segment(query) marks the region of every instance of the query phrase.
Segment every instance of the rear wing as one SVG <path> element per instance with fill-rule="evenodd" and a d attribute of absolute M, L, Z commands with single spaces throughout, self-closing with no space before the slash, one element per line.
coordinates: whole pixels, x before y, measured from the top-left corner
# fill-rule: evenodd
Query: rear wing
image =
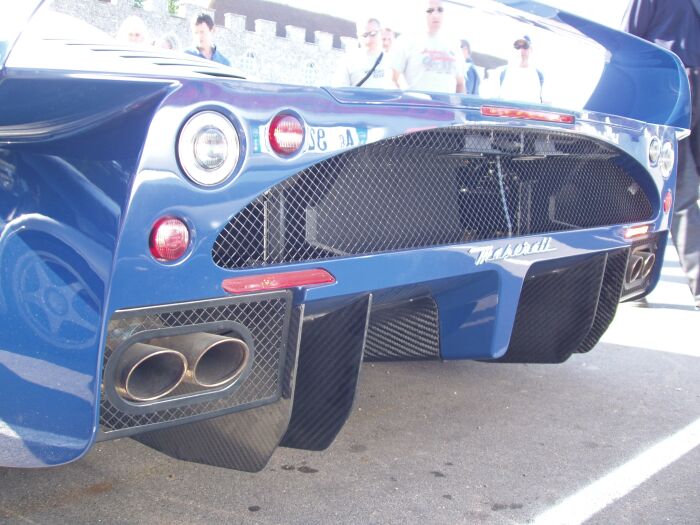
<path fill-rule="evenodd" d="M 605 62 L 596 85 L 590 96 L 583 106 L 583 110 L 620 116 L 641 121 L 689 130 L 691 109 L 688 77 L 679 58 L 670 51 L 631 35 L 534 1 L 526 0 L 496 0 L 500 3 L 524 13 L 521 21 L 527 21 L 531 26 L 588 38 L 605 49 Z M 468 1 L 457 1 L 463 5 L 471 5 Z"/>

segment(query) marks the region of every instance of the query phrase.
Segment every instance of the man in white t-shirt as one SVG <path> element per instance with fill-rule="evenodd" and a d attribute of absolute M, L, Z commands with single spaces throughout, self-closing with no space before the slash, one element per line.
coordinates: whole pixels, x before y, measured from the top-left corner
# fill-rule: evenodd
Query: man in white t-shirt
<path fill-rule="evenodd" d="M 382 31 L 382 37 L 383 49 L 385 53 L 389 53 L 392 47 L 396 36 L 394 30 L 390 28 L 385 27 Z"/>
<path fill-rule="evenodd" d="M 544 79 L 542 72 L 533 66 L 530 61 L 532 49 L 532 43 L 530 37 L 526 35 L 514 41 L 514 48 L 519 51 L 520 58 L 518 63 L 509 65 L 502 69 L 500 73 L 500 88 L 499 97 L 511 101 L 540 103 L 543 99 L 542 94 Z"/>
<path fill-rule="evenodd" d="M 382 32 L 380 22 L 374 18 L 370 18 L 363 27 L 358 24 L 358 37 L 361 43 L 362 47 L 355 50 L 348 51 L 336 70 L 332 85 L 337 86 L 357 86 L 380 89 L 391 89 L 395 87 L 391 78 L 391 73 L 386 55 L 382 49 Z"/>
<path fill-rule="evenodd" d="M 427 34 L 418 37 L 402 36 L 397 40 L 392 59 L 393 80 L 396 87 L 401 87 L 402 80 L 409 89 L 414 90 L 449 93 L 465 93 L 464 72 L 464 62 L 461 51 L 457 42 L 448 42 L 440 35 L 445 11 L 442 0 L 429 0 L 425 11 L 427 26 Z"/>

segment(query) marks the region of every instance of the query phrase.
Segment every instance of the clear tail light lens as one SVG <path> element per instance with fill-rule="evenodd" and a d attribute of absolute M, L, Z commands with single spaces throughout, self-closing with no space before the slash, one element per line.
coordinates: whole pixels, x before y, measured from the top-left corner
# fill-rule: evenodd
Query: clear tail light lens
<path fill-rule="evenodd" d="M 675 156 L 674 147 L 671 142 L 667 141 L 662 145 L 659 161 L 659 165 L 661 169 L 663 177 L 668 178 L 671 174 L 674 166 L 675 160 Z"/>
<path fill-rule="evenodd" d="M 652 166 L 656 166 L 659 160 L 661 152 L 661 141 L 657 137 L 653 137 L 649 144 L 648 155 L 649 161 Z"/>
<path fill-rule="evenodd" d="M 212 186 L 224 182 L 233 172 L 238 162 L 240 154 L 240 144 L 237 132 L 230 120 L 221 114 L 213 111 L 203 111 L 192 116 L 186 123 L 181 130 L 177 148 L 178 158 L 185 174 L 194 182 L 203 186 Z"/>

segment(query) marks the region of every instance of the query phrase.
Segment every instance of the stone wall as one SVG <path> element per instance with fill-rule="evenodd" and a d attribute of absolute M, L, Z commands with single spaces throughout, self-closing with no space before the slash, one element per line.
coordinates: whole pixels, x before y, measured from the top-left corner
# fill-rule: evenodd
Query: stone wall
<path fill-rule="evenodd" d="M 230 60 L 233 65 L 247 74 L 264 81 L 309 85 L 324 85 L 330 82 L 338 59 L 343 55 L 344 50 L 332 48 L 333 34 L 316 32 L 315 43 L 305 43 L 305 28 L 286 26 L 285 37 L 276 37 L 276 23 L 265 20 L 255 20 L 255 31 L 245 31 L 246 17 L 232 13 L 225 13 L 225 26 L 216 26 L 216 40 L 219 50 Z M 84 20 L 111 35 L 115 36 L 123 20 L 132 15 L 141 16 L 150 32 L 149 39 L 156 39 L 168 33 L 176 34 L 182 49 L 193 46 L 191 23 L 198 13 L 207 12 L 214 18 L 214 10 L 182 2 L 176 15 L 168 13 L 168 0 L 147 0 L 142 8 L 134 7 L 134 0 L 54 0 L 53 6 L 55 10 Z M 357 40 L 343 37 L 343 46 L 346 50 L 357 46 Z"/>

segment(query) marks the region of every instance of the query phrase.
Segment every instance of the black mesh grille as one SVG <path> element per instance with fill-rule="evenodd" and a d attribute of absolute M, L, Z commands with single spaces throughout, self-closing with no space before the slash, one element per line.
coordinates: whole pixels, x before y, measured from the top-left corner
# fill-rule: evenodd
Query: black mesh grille
<path fill-rule="evenodd" d="M 267 191 L 235 216 L 218 236 L 212 251 L 215 264 L 227 268 L 242 268 L 389 251 L 593 227 L 651 219 L 652 204 L 636 180 L 620 166 L 631 166 L 628 157 L 602 142 L 562 132 L 530 131 L 461 127 L 418 132 L 378 142 L 337 155 L 308 168 Z"/>
<path fill-rule="evenodd" d="M 393 361 L 439 359 L 439 339 L 438 310 L 435 301 L 430 297 L 418 299 L 392 306 L 379 308 L 371 312 L 364 355 L 364 359 L 368 361 Z"/>
<path fill-rule="evenodd" d="M 112 403 L 103 392 L 101 400 L 100 422 L 103 438 L 111 432 L 169 422 L 203 414 L 266 401 L 273 401 L 278 395 L 280 387 L 280 361 L 285 340 L 285 323 L 288 300 L 284 297 L 277 296 L 262 300 L 253 299 L 214 306 L 189 308 L 185 306 L 182 310 L 161 312 L 157 309 L 140 315 L 119 317 L 110 321 L 107 345 L 105 351 L 103 371 L 105 370 L 114 349 L 124 341 L 144 332 L 155 333 L 159 330 L 224 321 L 234 321 L 244 326 L 251 334 L 254 344 L 254 358 L 250 373 L 240 386 L 228 395 L 203 402 L 194 402 L 171 408 L 159 408 L 155 406 L 152 412 L 142 413 L 127 413 Z"/>

